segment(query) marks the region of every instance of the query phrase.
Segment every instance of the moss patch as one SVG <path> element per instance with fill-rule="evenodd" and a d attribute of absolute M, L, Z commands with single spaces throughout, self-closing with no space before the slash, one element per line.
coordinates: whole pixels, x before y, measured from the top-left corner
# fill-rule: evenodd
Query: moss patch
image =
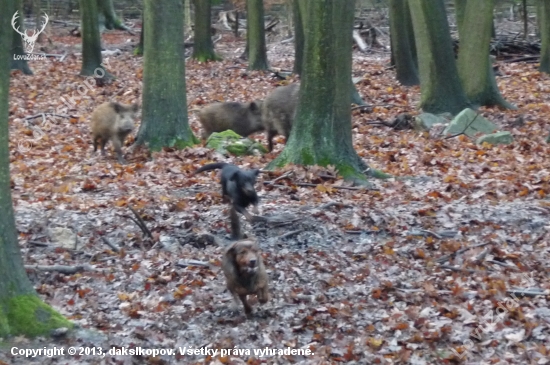
<path fill-rule="evenodd" d="M 256 151 L 262 154 L 267 152 L 266 148 L 259 143 L 248 138 L 244 138 L 230 129 L 225 131 L 211 134 L 206 143 L 206 147 L 214 149 L 221 154 L 231 154 L 239 156 L 255 154 Z"/>
<path fill-rule="evenodd" d="M 51 307 L 43 302 L 37 295 L 20 295 L 9 299 L 1 306 L 6 309 L 8 326 L 10 335 L 23 335 L 31 337 L 42 335 L 48 335 L 54 329 L 62 327 L 72 328 L 73 324 L 57 312 Z M 2 327 L 2 317 L 0 314 L 0 330 Z"/>
<path fill-rule="evenodd" d="M 10 330 L 9 325 L 7 319 L 2 310 L 0 308 L 0 338 L 9 336 Z"/>

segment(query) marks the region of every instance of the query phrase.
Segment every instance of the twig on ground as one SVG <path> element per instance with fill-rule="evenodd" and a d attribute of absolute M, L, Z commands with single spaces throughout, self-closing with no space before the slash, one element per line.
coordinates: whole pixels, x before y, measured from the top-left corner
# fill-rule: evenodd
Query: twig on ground
<path fill-rule="evenodd" d="M 139 214 L 130 206 L 129 207 L 129 208 L 133 213 L 136 217 L 138 221 L 136 223 L 135 219 L 134 222 L 140 227 L 143 232 L 144 236 L 146 235 L 150 238 L 153 239 L 152 233 L 150 231 L 147 227 L 145 223 Z"/>
<path fill-rule="evenodd" d="M 30 270 L 49 271 L 53 271 L 69 275 L 84 271 L 95 271 L 99 270 L 89 265 L 86 264 L 84 265 L 69 266 L 63 265 L 25 265 L 25 269 Z"/>
<path fill-rule="evenodd" d="M 303 229 L 299 229 L 297 230 L 291 231 L 284 234 L 278 236 L 277 239 L 282 239 L 287 238 L 289 237 L 300 233 L 303 232 Z"/>
<path fill-rule="evenodd" d="M 447 261 L 451 258 L 452 258 L 468 250 L 476 248 L 485 246 L 492 243 L 493 242 L 486 242 L 484 243 L 478 244 L 473 246 L 465 247 L 456 251 L 452 253 L 441 257 L 435 261 L 439 263 Z"/>

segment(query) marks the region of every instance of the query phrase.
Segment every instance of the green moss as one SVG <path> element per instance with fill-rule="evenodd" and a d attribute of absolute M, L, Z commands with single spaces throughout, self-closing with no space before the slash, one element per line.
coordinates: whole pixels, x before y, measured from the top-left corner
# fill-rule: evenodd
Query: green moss
<path fill-rule="evenodd" d="M 375 169 L 373 169 L 369 171 L 369 175 L 372 177 L 382 179 L 388 179 L 394 177 L 391 175 L 383 172 L 383 171 Z"/>
<path fill-rule="evenodd" d="M 194 53 L 193 58 L 200 62 L 217 61 L 221 61 L 222 59 L 222 57 L 221 57 L 214 52 L 202 52 L 196 55 Z"/>
<path fill-rule="evenodd" d="M 174 141 L 173 146 L 180 150 L 186 148 L 186 147 L 190 147 L 200 142 L 199 141 L 193 134 L 191 140 L 191 141 L 178 138 Z"/>
<path fill-rule="evenodd" d="M 230 129 L 225 131 L 211 134 L 206 143 L 206 147 L 214 149 L 219 153 L 224 154 L 230 153 L 239 156 L 251 154 L 254 154 L 256 150 L 261 153 L 265 153 L 267 152 L 266 148 L 259 143 L 248 138 L 244 138 Z"/>
<path fill-rule="evenodd" d="M 36 295 L 20 295 L 9 299 L 2 307 L 6 308 L 7 318 L 9 329 L 9 334 L 14 335 L 23 335 L 33 337 L 43 335 L 47 335 L 53 330 L 57 328 L 64 327 L 72 328 L 73 324 L 58 313 L 53 308 L 46 304 Z"/>
<path fill-rule="evenodd" d="M 7 318 L 1 309 L 0 310 L 0 338 L 5 337 L 6 337 L 9 335 L 10 331 L 9 322 L 8 324 Z"/>

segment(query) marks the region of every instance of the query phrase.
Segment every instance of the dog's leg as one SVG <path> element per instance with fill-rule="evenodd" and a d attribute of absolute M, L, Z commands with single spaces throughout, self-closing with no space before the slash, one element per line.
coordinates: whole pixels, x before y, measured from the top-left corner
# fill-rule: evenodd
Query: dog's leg
<path fill-rule="evenodd" d="M 239 217 L 237 213 L 237 211 L 233 205 L 230 209 L 230 217 L 231 225 L 232 239 L 237 239 L 235 240 L 242 239 L 243 235 L 241 231 L 241 227 Z"/>
<path fill-rule="evenodd" d="M 240 298 L 242 302 L 244 307 L 245 313 L 247 316 L 247 317 L 251 315 L 252 311 L 252 307 L 250 305 L 247 301 L 247 296 L 246 294 L 244 295 L 239 295 Z"/>

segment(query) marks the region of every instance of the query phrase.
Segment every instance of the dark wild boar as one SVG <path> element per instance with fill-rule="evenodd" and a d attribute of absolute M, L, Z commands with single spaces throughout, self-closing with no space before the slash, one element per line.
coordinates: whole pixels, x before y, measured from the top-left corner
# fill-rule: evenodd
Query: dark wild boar
<path fill-rule="evenodd" d="M 202 138 L 207 139 L 213 132 L 222 132 L 228 130 L 232 130 L 236 133 L 244 137 L 257 132 L 264 130 L 261 117 L 261 101 L 255 101 L 248 103 L 231 102 L 215 103 L 210 105 L 202 109 L 198 114 L 199 120 L 203 128 Z"/>
<path fill-rule="evenodd" d="M 279 134 L 284 135 L 287 142 L 295 116 L 298 101 L 300 85 L 297 82 L 286 86 L 278 87 L 267 96 L 262 105 L 262 120 L 264 127 L 267 132 L 267 136 L 269 151 L 273 151 L 273 137 Z"/>
<path fill-rule="evenodd" d="M 123 157 L 121 148 L 124 144 L 126 137 L 131 133 L 134 128 L 134 119 L 139 107 L 137 104 L 129 105 L 120 104 L 115 102 L 106 102 L 97 107 L 92 114 L 91 119 L 91 128 L 93 141 L 94 153 L 100 145 L 101 153 L 104 157 L 105 153 L 104 148 L 107 142 L 111 140 L 117 156 L 118 161 L 122 164 L 126 163 Z"/>

